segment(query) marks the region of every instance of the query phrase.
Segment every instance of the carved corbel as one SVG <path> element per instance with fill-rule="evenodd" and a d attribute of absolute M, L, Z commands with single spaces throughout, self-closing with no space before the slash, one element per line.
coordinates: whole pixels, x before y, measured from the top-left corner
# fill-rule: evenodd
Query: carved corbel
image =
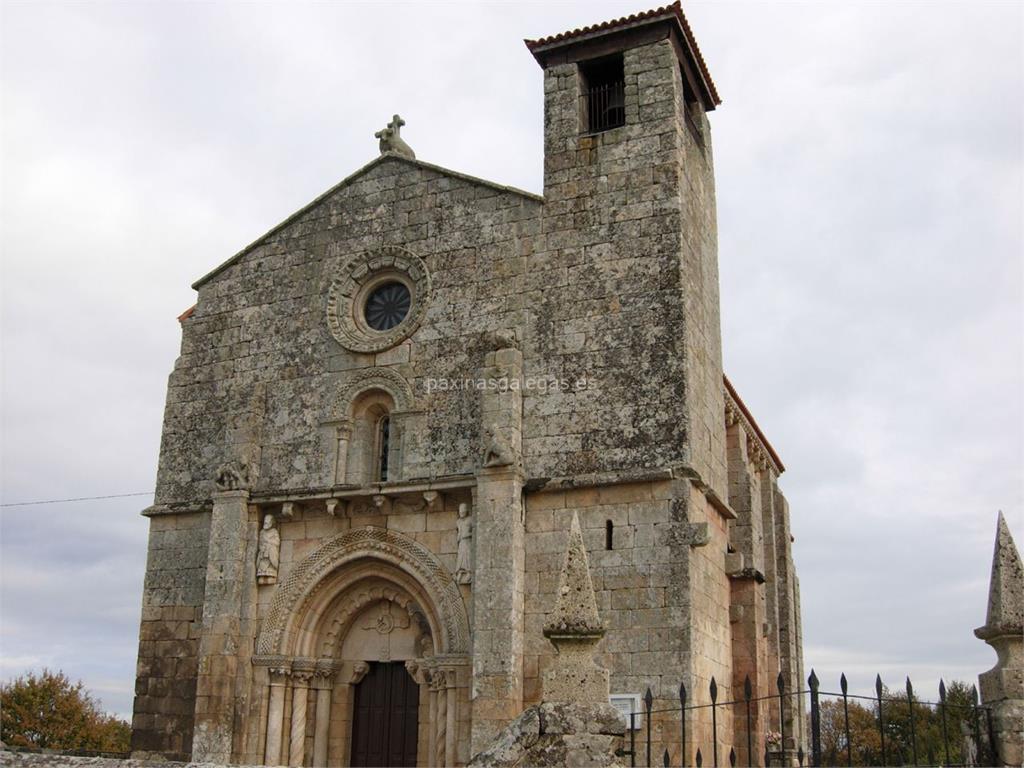
<path fill-rule="evenodd" d="M 422 665 L 421 660 L 417 659 L 413 659 L 405 661 L 405 666 L 410 675 L 418 685 L 426 685 L 428 681 L 427 678 L 427 671 Z"/>
<path fill-rule="evenodd" d="M 426 507 L 427 513 L 441 511 L 444 506 L 444 496 L 440 492 L 432 490 L 423 491 L 423 497 Z"/>
<path fill-rule="evenodd" d="M 325 505 L 327 514 L 333 517 L 338 515 L 339 507 L 342 504 L 341 500 L 334 498 L 326 499 Z M 344 512 L 344 506 L 341 506 L 342 515 Z"/>
<path fill-rule="evenodd" d="M 354 663 L 348 680 L 348 684 L 355 685 L 361 682 L 368 673 L 370 668 L 368 663 L 359 661 Z"/>
<path fill-rule="evenodd" d="M 292 519 L 297 511 L 301 511 L 302 505 L 297 502 L 289 502 L 291 501 L 282 503 L 280 514 L 280 518 Z"/>
<path fill-rule="evenodd" d="M 744 553 L 732 552 L 725 555 L 725 571 L 726 575 L 732 577 L 737 576 L 742 573 L 746 566 Z"/>
<path fill-rule="evenodd" d="M 358 503 L 351 503 L 349 508 L 352 515 L 362 514 L 385 515 L 390 514 L 392 510 L 392 502 L 387 496 L 380 494 L 374 494 L 369 500 Z"/>
<path fill-rule="evenodd" d="M 708 523 L 704 522 L 692 523 L 688 525 L 688 544 L 692 547 L 703 547 L 710 543 L 710 533 Z"/>

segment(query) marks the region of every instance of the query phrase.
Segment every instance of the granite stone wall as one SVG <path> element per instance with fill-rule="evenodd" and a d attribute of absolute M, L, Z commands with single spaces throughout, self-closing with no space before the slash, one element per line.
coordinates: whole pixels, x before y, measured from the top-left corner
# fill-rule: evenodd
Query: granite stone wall
<path fill-rule="evenodd" d="M 201 634 L 210 522 L 209 513 L 196 512 L 151 517 L 147 563 L 143 597 L 132 728 L 132 750 L 141 753 L 161 754 L 170 758 L 185 759 L 191 752 L 200 638 Z"/>

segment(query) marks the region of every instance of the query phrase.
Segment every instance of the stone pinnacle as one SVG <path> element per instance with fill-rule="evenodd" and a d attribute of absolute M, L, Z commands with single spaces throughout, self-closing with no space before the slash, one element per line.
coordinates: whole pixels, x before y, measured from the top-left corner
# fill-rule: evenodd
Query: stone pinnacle
<path fill-rule="evenodd" d="M 601 636 L 605 631 L 598 613 L 595 594 L 589 568 L 589 562 L 577 514 L 574 512 L 570 530 L 568 545 L 559 580 L 559 585 L 555 609 L 549 622 L 544 629 L 545 636 Z"/>
<path fill-rule="evenodd" d="M 998 517 L 996 538 L 992 564 L 987 614 L 985 626 L 975 630 L 975 635 L 982 639 L 1012 633 L 1020 634 L 1024 625 L 1024 569 L 1021 558 L 1008 527 L 1004 516 L 1001 511 Z"/>

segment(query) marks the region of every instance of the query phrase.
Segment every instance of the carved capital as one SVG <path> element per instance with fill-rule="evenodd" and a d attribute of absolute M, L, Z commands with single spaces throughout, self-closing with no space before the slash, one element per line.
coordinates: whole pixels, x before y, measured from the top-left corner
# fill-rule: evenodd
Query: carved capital
<path fill-rule="evenodd" d="M 336 672 L 335 667 L 329 662 L 324 663 L 318 663 L 313 674 L 313 686 L 318 689 L 328 689 L 332 687 Z"/>
<path fill-rule="evenodd" d="M 271 686 L 283 686 L 287 685 L 288 679 L 290 677 L 291 673 L 290 667 L 280 666 L 271 667 L 269 671 L 269 681 Z"/>

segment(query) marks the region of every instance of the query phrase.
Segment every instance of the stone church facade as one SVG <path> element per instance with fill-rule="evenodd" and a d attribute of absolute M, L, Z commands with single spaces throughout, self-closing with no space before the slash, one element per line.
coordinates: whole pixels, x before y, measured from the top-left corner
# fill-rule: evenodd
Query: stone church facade
<path fill-rule="evenodd" d="M 169 380 L 155 504 L 144 512 L 151 521 L 132 729 L 135 753 L 225 763 L 307 766 L 464 764 L 540 694 L 540 681 L 554 651 L 541 632 L 553 604 L 571 519 L 579 515 L 605 636 L 597 652 L 615 694 L 655 693 L 655 708 L 674 706 L 680 682 L 702 692 L 715 677 L 721 702 L 739 698 L 748 675 L 758 696 L 772 693 L 779 673 L 793 691 L 802 679 L 799 597 L 787 506 L 777 482 L 784 467 L 722 371 L 713 165 L 708 114 L 720 99 L 679 5 L 526 44 L 544 71 L 544 188 L 542 197 L 421 162 L 401 137 L 400 117 L 378 134 L 382 154 L 197 282 L 197 305 L 181 317 L 182 349 Z M 754 706 L 754 741 L 763 754 L 765 731 L 780 729 L 777 702 Z M 725 743 L 746 744 L 746 720 L 724 709 L 717 723 Z M 678 719 L 655 722 L 655 738 L 679 760 Z M 792 749 L 801 738 L 802 717 L 787 705 L 782 713 Z M 693 715 L 693 733 L 710 730 L 710 715 Z"/>

